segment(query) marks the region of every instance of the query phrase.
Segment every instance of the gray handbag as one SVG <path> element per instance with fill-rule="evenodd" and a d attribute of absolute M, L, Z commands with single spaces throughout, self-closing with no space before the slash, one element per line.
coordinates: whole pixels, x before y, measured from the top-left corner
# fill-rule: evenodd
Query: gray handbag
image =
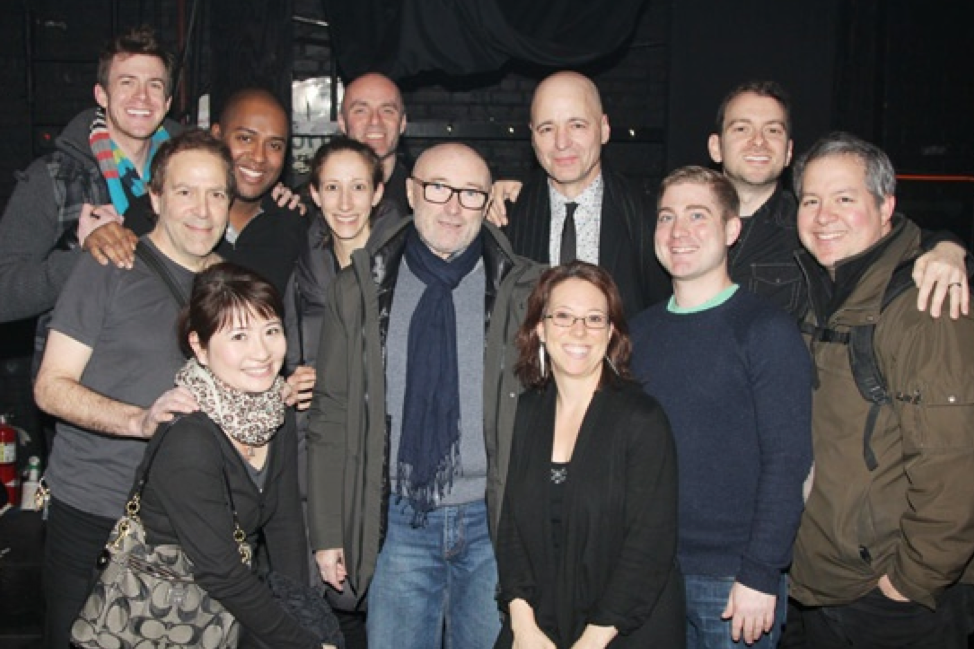
<path fill-rule="evenodd" d="M 148 546 L 145 541 L 145 530 L 139 517 L 140 497 L 160 441 L 148 461 L 126 506 L 126 513 L 118 520 L 98 562 L 99 577 L 71 629 L 71 642 L 84 649 L 140 646 L 148 640 L 148 646 L 199 647 L 206 649 L 231 649 L 236 647 L 239 636 L 239 624 L 226 609 L 194 581 L 192 563 L 178 544 Z M 251 550 L 237 519 L 225 473 L 225 487 L 235 526 L 233 536 L 244 564 L 250 566 Z M 158 433 L 163 436 L 168 428 Z"/>

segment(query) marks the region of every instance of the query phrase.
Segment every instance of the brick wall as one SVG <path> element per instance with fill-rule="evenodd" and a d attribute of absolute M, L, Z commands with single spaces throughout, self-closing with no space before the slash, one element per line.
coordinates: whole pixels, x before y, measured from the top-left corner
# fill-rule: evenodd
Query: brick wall
<path fill-rule="evenodd" d="M 537 81 L 551 72 L 513 64 L 505 72 L 463 80 L 439 78 L 433 75 L 405 80 L 402 85 L 409 119 L 414 125 L 403 142 L 403 150 L 413 158 L 426 147 L 445 139 L 467 139 L 472 126 L 477 136 L 467 141 L 484 154 L 498 177 L 523 177 L 535 164 L 526 128 L 530 98 Z M 663 129 L 666 121 L 668 5 L 654 1 L 646 11 L 627 50 L 616 56 L 583 69 L 599 84 L 614 133 L 605 156 L 628 174 L 644 179 L 650 187 L 660 178 L 665 153 L 661 139 L 654 131 Z M 0 107 L 0 164 L 0 203 L 5 204 L 13 187 L 12 170 L 24 167 L 32 159 L 28 128 L 23 35 L 23 14 L 0 25 L 3 47 L 0 51 L 0 78 L 7 93 Z M 86 44 L 82 61 L 56 70 L 40 91 L 51 96 L 47 103 L 57 114 L 45 120 L 54 135 L 66 118 L 91 104 L 95 50 Z M 137 3 L 102 0 L 96 13 L 109 14 L 114 3 L 118 27 L 144 23 L 154 25 L 166 45 L 175 53 L 180 48 L 176 38 L 179 19 L 176 0 L 157 0 Z M 294 25 L 294 79 L 331 75 L 332 63 L 328 29 L 298 20 Z M 208 15 L 199 15 L 197 55 L 202 59 L 198 76 L 192 66 L 187 71 L 194 97 L 176 97 L 172 115 L 195 114 L 196 95 L 208 87 Z M 295 16 L 325 22 L 320 0 L 295 0 Z M 43 3 L 46 11 L 58 14 L 58 2 Z M 55 34 L 65 40 L 72 38 L 70 18 L 68 32 Z"/>

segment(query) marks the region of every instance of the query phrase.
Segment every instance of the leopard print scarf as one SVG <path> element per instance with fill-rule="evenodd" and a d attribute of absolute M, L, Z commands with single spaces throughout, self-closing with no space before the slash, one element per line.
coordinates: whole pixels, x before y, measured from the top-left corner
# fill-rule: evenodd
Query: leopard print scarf
<path fill-rule="evenodd" d="M 281 391 L 285 380 L 278 376 L 269 390 L 262 393 L 246 393 L 232 388 L 212 374 L 209 369 L 201 365 L 193 357 L 177 373 L 175 380 L 176 385 L 188 389 L 196 399 L 202 411 L 207 415 L 233 439 L 243 444 L 259 447 L 268 443 L 284 421 L 285 407 Z"/>

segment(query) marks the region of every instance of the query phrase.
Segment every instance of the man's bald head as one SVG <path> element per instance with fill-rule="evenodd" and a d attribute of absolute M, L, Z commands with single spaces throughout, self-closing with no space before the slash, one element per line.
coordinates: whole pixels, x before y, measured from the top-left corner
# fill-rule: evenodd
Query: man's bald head
<path fill-rule="evenodd" d="M 561 71 L 553 74 L 541 81 L 536 88 L 532 98 L 531 111 L 532 124 L 536 123 L 535 111 L 545 101 L 554 96 L 562 96 L 569 95 L 595 113 L 601 116 L 603 109 L 600 94 L 596 85 L 591 79 L 579 73 L 572 71 Z"/>
<path fill-rule="evenodd" d="M 536 89 L 531 106 L 531 120 L 532 144 L 538 161 L 548 174 L 550 183 L 567 198 L 573 199 L 586 189 L 601 173 L 601 148 L 608 140 L 610 132 L 608 120 L 603 111 L 598 89 L 590 79 L 576 72 L 564 71 L 554 74 L 543 80 Z"/>
<path fill-rule="evenodd" d="M 407 186 L 407 196 L 414 213 L 415 224 L 420 237 L 434 253 L 446 259 L 466 249 L 480 232 L 492 181 L 488 165 L 478 153 L 468 146 L 457 143 L 446 143 L 428 149 L 418 158 Z"/>
<path fill-rule="evenodd" d="M 412 171 L 415 177 L 444 173 L 448 170 L 451 164 L 458 164 L 464 167 L 463 178 L 464 183 L 489 190 L 492 183 L 492 176 L 488 165 L 481 155 L 471 147 L 460 143 L 453 142 L 437 145 L 426 149 L 418 158 Z"/>
<path fill-rule="evenodd" d="M 260 88 L 246 88 L 233 93 L 228 99 L 221 111 L 218 123 L 223 124 L 233 119 L 240 110 L 260 110 L 261 112 L 276 113 L 284 117 L 287 124 L 287 114 L 283 105 L 270 91 Z"/>
<path fill-rule="evenodd" d="M 402 96 L 398 87 L 391 79 L 379 73 L 369 73 L 357 78 L 346 87 L 338 120 L 339 129 L 350 138 L 369 145 L 382 160 L 394 157 L 398 146 L 400 136 L 406 128 L 406 119 Z"/>

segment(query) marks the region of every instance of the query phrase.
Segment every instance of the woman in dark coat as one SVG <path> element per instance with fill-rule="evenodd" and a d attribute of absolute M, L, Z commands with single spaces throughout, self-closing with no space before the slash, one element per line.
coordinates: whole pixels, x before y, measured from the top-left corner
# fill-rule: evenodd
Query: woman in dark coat
<path fill-rule="evenodd" d="M 630 342 L 617 289 L 606 271 L 582 261 L 547 270 L 529 299 L 528 314 L 517 339 L 520 356 L 516 371 L 529 390 L 519 400 L 512 452 L 498 537 L 499 601 L 509 615 L 496 647 L 560 649 L 590 647 L 679 649 L 685 645 L 684 598 L 676 562 L 677 484 L 675 450 L 668 422 L 659 404 L 628 379 Z"/>
<path fill-rule="evenodd" d="M 394 202 L 383 201 L 382 166 L 378 157 L 368 145 L 343 137 L 335 137 L 318 149 L 311 163 L 310 192 L 319 214 L 310 226 L 308 246 L 298 258 L 285 294 L 285 326 L 288 342 L 285 367 L 289 375 L 288 381 L 298 395 L 297 413 L 299 454 L 299 473 L 302 501 L 307 499 L 306 451 L 307 412 L 316 376 L 315 369 L 329 285 L 341 270 L 350 265 L 352 252 L 374 241 L 381 241 L 390 230 L 400 223 L 402 215 Z M 328 602 L 335 609 L 349 649 L 363 649 L 368 646 L 365 634 L 365 605 L 351 588 L 344 585 L 344 561 L 333 552 L 321 551 L 322 566 L 312 560 L 312 581 L 320 585 L 323 580 L 331 586 L 325 591 Z"/>

